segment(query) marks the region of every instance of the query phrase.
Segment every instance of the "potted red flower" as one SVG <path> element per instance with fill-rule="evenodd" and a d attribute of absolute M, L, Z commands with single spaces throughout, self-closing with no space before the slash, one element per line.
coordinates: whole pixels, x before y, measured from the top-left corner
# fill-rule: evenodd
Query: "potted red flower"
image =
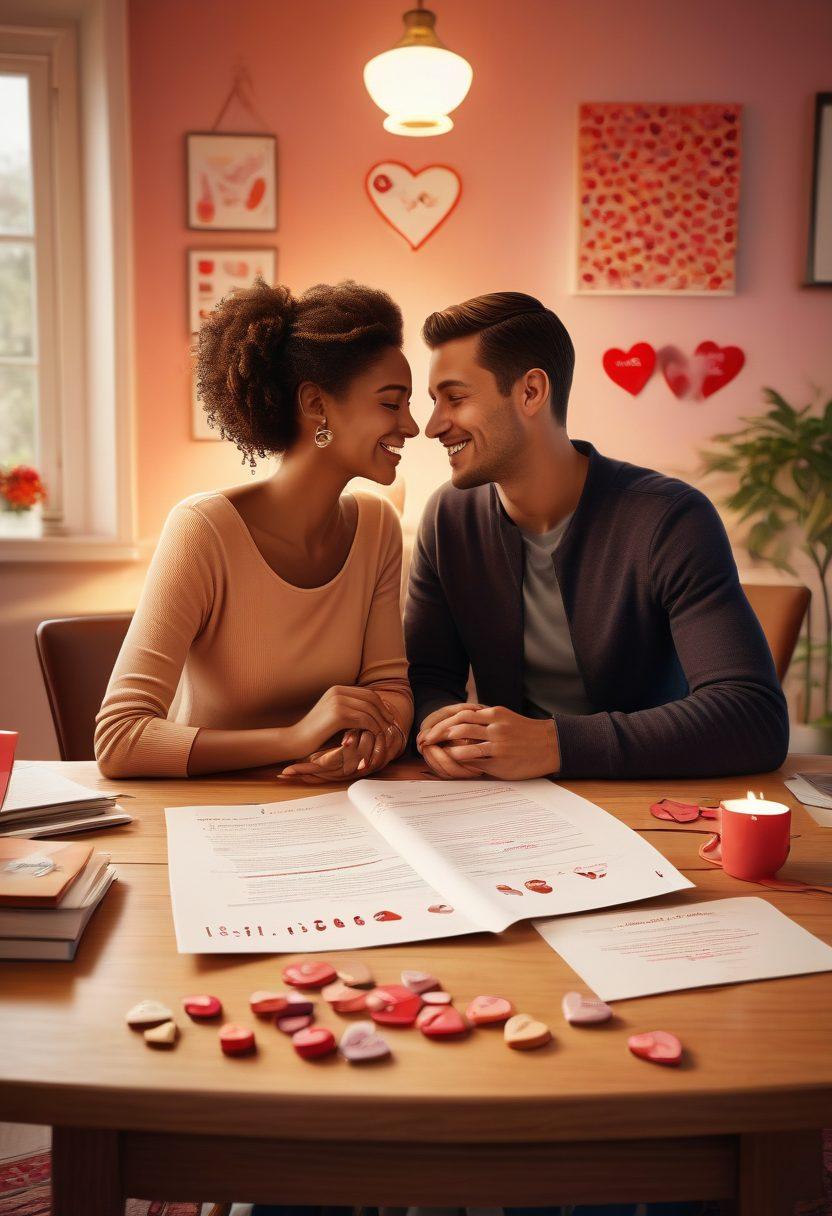
<path fill-rule="evenodd" d="M 18 465 L 8 469 L 0 469 L 0 511 L 13 514 L 19 517 L 31 511 L 40 503 L 47 499 L 46 489 L 37 470 L 28 465 Z"/>

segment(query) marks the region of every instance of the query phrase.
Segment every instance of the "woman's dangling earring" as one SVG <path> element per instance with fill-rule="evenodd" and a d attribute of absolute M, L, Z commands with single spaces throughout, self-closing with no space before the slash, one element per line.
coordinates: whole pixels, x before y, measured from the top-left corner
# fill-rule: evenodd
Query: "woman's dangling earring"
<path fill-rule="evenodd" d="M 319 449 L 324 449 L 333 441 L 333 433 L 326 425 L 325 417 L 318 426 L 314 435 L 314 442 Z"/>

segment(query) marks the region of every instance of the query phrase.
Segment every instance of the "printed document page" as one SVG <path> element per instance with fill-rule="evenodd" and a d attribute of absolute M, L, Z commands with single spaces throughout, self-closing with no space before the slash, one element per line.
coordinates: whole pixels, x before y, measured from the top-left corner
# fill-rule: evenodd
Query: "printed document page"
<path fill-rule="evenodd" d="M 611 1001 L 679 990 L 832 970 L 832 948 L 786 917 L 774 906 L 760 897 L 741 897 L 680 904 L 672 907 L 634 909 L 536 922 L 535 927 L 544 939 L 603 1001 Z"/>
<path fill-rule="evenodd" d="M 480 930 L 410 866 L 341 792 L 262 805 L 174 807 L 166 809 L 170 887 L 179 952 L 309 952 L 343 949 L 457 935 Z"/>
<path fill-rule="evenodd" d="M 479 926 L 497 933 L 519 920 L 601 908 L 650 898 L 694 886 L 640 835 L 588 800 L 544 779 L 513 783 L 496 781 L 381 781 L 369 779 L 353 783 L 348 794 L 399 854 L 404 855 L 426 882 L 442 891 L 450 904 Z"/>

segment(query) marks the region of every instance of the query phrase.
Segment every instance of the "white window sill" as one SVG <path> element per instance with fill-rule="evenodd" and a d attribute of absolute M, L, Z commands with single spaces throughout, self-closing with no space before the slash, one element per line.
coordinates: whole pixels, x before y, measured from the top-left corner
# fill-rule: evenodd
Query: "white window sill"
<path fill-rule="evenodd" d="M 12 538 L 0 536 L 0 563 L 20 562 L 31 563 L 100 562 L 131 562 L 140 558 L 139 545 L 116 541 L 112 539 L 95 536 L 33 537 Z"/>

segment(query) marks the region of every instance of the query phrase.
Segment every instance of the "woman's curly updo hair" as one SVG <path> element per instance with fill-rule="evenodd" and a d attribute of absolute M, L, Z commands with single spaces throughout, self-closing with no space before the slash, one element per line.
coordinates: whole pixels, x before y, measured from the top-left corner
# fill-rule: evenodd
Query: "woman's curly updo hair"
<path fill-rule="evenodd" d="M 297 388 L 309 380 L 336 397 L 344 392 L 355 377 L 369 369 L 387 347 L 402 347 L 403 331 L 401 310 L 385 292 L 350 281 L 313 286 L 296 299 L 285 285 L 268 286 L 259 276 L 252 287 L 225 295 L 199 329 L 195 348 L 198 391 L 209 424 L 234 443 L 254 469 L 256 456 L 284 453 L 299 435 Z"/>

